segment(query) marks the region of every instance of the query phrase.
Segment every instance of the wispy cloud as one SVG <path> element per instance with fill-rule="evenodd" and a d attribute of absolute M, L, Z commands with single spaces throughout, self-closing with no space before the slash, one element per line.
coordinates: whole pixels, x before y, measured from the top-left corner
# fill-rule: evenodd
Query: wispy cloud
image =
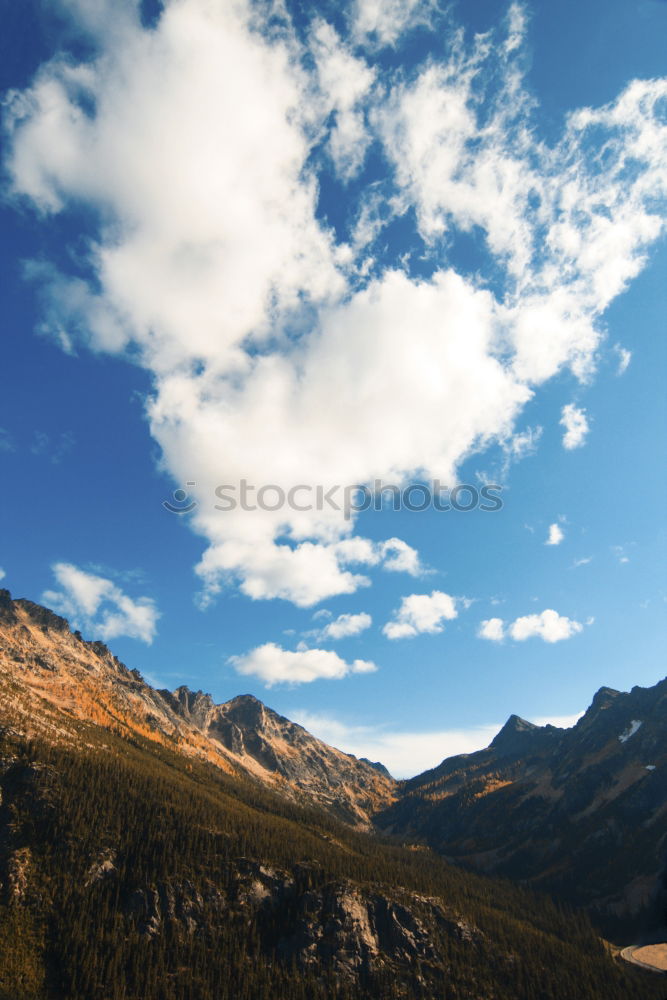
<path fill-rule="evenodd" d="M 632 358 L 632 352 L 618 344 L 615 344 L 614 350 L 618 358 L 617 375 L 620 376 L 624 374 L 629 366 Z"/>
<path fill-rule="evenodd" d="M 15 442 L 12 434 L 4 428 L 0 428 L 0 452 L 12 452 L 16 450 Z"/>
<path fill-rule="evenodd" d="M 439 765 L 443 759 L 461 754 L 468 754 L 487 747 L 503 725 L 501 721 L 472 727 L 435 730 L 406 730 L 396 726 L 370 725 L 346 722 L 330 714 L 295 708 L 288 713 L 290 718 L 327 743 L 355 756 L 383 763 L 395 778 L 408 778 Z M 568 715 L 550 715 L 529 719 L 537 725 L 554 725 L 565 729 L 573 726 L 584 713 L 580 712 Z"/>
<path fill-rule="evenodd" d="M 42 596 L 43 602 L 56 611 L 67 617 L 74 626 L 94 637 L 109 640 L 123 636 L 140 640 L 150 645 L 155 635 L 160 614 L 153 599 L 146 597 L 131 598 L 110 580 L 86 571 L 68 563 L 57 563 L 52 567 L 60 590 L 46 590 Z"/>
<path fill-rule="evenodd" d="M 502 724 L 483 725 L 478 727 L 429 731 L 407 730 L 385 726 L 371 726 L 360 724 L 348 724 L 330 715 L 306 710 L 294 709 L 290 713 L 290 718 L 330 745 L 354 755 L 383 763 L 394 777 L 401 778 L 413 776 L 437 765 L 446 757 L 462 753 L 470 753 L 488 746 Z"/>
<path fill-rule="evenodd" d="M 59 464 L 67 453 L 72 449 L 75 443 L 74 435 L 69 431 L 61 433 L 55 436 L 43 431 L 39 430 L 34 432 L 31 447 L 30 449 L 33 455 L 46 457 L 53 464 Z"/>

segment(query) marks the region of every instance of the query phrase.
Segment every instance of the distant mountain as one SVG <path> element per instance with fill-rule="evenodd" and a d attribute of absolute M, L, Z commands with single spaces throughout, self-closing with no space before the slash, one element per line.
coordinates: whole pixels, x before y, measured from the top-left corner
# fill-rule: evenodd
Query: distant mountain
<path fill-rule="evenodd" d="M 244 773 L 296 800 L 316 804 L 349 824 L 368 829 L 371 815 L 393 801 L 396 783 L 384 768 L 332 748 L 247 694 L 217 706 L 209 695 L 182 687 L 173 692 L 151 688 L 136 670 L 127 669 L 102 642 L 87 642 L 71 630 L 67 620 L 28 600 L 13 600 L 8 590 L 0 590 L 0 690 L 5 712 L 23 731 L 71 742 L 78 742 L 76 722 L 92 722 L 117 734 L 140 736 L 194 758 L 210 761 L 227 773 Z"/>
<path fill-rule="evenodd" d="M 380 829 L 423 840 L 452 860 L 480 869 L 518 879 L 589 907 L 611 927 L 615 918 L 657 919 L 667 868 L 667 679 L 649 689 L 635 688 L 628 694 L 602 687 L 586 713 L 572 729 L 562 730 L 552 726 L 538 727 L 513 715 L 485 751 L 445 759 L 440 766 L 401 784 L 396 802 L 375 817 Z"/>

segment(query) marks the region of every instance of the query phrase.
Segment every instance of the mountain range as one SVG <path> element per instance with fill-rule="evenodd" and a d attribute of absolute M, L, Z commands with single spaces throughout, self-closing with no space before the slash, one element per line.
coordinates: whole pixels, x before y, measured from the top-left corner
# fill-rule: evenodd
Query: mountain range
<path fill-rule="evenodd" d="M 620 944 L 659 932 L 665 917 L 667 834 L 667 681 L 625 694 L 603 687 L 575 727 L 538 727 L 513 715 L 486 750 L 446 759 L 438 767 L 407 781 L 395 781 L 384 767 L 329 746 L 247 694 L 218 706 L 203 692 L 156 690 L 116 658 L 103 642 L 88 642 L 51 610 L 0 590 L 0 916 L 5 944 L 0 947 L 0 997 L 137 997 L 431 997 L 660 996 L 651 974 L 618 967 L 581 910 Z M 86 926 L 95 928 L 99 947 L 87 943 Z M 182 969 L 201 976 L 197 993 Z M 114 972 L 104 988 L 105 967 Z"/>

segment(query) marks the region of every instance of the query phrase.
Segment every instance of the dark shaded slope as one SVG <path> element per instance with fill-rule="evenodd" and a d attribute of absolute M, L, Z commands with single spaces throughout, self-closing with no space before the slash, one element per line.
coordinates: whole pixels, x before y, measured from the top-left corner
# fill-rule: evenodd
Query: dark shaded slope
<path fill-rule="evenodd" d="M 664 874 L 667 849 L 667 680 L 649 689 L 635 688 L 627 695 L 604 687 L 597 693 L 585 716 L 570 730 L 536 727 L 513 715 L 486 751 L 447 759 L 440 766 L 402 785 L 398 802 L 377 816 L 377 824 L 385 830 L 422 839 L 439 851 L 460 862 L 531 883 L 589 907 L 612 928 L 617 917 L 628 927 L 643 919 L 654 921 L 659 917 L 658 889 Z"/>

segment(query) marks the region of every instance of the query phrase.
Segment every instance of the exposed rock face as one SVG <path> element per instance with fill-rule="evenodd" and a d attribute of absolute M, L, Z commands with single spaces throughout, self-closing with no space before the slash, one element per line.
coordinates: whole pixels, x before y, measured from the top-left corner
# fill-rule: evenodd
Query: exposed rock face
<path fill-rule="evenodd" d="M 486 750 L 447 759 L 438 767 L 401 785 L 397 802 L 375 818 L 380 828 L 420 837 L 449 857 L 488 871 L 524 879 L 610 915 L 626 916 L 654 906 L 664 873 L 667 854 L 667 684 L 666 679 L 650 689 L 634 688 L 628 695 L 602 687 L 583 718 L 571 730 L 535 726 L 513 715 Z"/>
<path fill-rule="evenodd" d="M 101 641 L 87 642 L 70 630 L 67 620 L 28 600 L 13 601 L 7 590 L 0 591 L 0 690 L 6 723 L 10 718 L 21 731 L 38 733 L 57 740 L 80 740 L 75 721 L 92 722 L 122 735 L 138 735 L 189 755 L 206 759 L 229 773 L 244 772 L 294 798 L 311 801 L 353 826 L 369 828 L 371 814 L 392 802 L 396 783 L 384 769 L 330 747 L 248 695 L 235 698 L 226 704 L 216 705 L 210 695 L 180 687 L 175 692 L 154 690 L 138 673 L 122 664 Z"/>
<path fill-rule="evenodd" d="M 181 688 L 174 694 L 201 731 L 213 742 L 221 745 L 250 771 L 261 776 L 267 773 L 285 781 L 345 821 L 353 824 L 361 824 L 388 799 L 392 798 L 395 783 L 386 770 L 330 747 L 314 737 L 300 726 L 277 714 L 251 695 L 239 696 L 222 705 L 215 705 L 208 696 L 193 695 Z"/>

